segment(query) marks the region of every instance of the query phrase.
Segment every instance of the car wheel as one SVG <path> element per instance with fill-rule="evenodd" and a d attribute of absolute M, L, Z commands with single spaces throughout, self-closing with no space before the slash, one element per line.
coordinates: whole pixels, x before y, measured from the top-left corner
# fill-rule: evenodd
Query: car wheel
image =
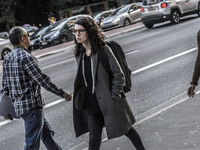
<path fill-rule="evenodd" d="M 11 50 L 9 49 L 4 49 L 2 52 L 2 59 L 5 59 L 9 52 L 10 54 Z"/>
<path fill-rule="evenodd" d="M 180 21 L 180 15 L 178 11 L 174 10 L 171 15 L 171 19 L 170 20 L 172 24 L 178 24 Z"/>
<path fill-rule="evenodd" d="M 131 24 L 130 20 L 127 18 L 124 20 L 124 26 L 127 26 Z"/>
<path fill-rule="evenodd" d="M 151 29 L 149 28 L 153 28 L 154 24 L 144 24 L 146 28 Z"/>
<path fill-rule="evenodd" d="M 60 41 L 60 43 L 68 42 L 69 41 L 67 36 L 61 36 Z"/>
<path fill-rule="evenodd" d="M 198 12 L 197 13 L 200 18 L 200 2 L 198 5 Z"/>

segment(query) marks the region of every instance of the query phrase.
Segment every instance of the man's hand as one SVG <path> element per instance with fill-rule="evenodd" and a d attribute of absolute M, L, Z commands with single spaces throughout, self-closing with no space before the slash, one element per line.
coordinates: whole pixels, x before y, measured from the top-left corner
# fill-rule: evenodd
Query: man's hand
<path fill-rule="evenodd" d="M 194 97 L 195 93 L 194 91 L 196 87 L 196 85 L 192 84 L 191 85 L 188 89 L 188 93 L 187 93 L 189 97 Z"/>
<path fill-rule="evenodd" d="M 71 101 L 72 97 L 71 93 L 67 92 L 68 94 L 66 98 L 64 99 L 67 101 Z"/>
<path fill-rule="evenodd" d="M 13 120 L 13 119 L 12 115 L 8 114 L 4 116 L 4 119 L 9 120 Z"/>

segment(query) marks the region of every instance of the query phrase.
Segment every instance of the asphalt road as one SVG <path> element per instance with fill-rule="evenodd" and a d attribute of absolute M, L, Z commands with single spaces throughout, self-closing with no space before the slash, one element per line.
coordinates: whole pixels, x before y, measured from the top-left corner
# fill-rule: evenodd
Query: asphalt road
<path fill-rule="evenodd" d="M 186 92 L 190 82 L 197 52 L 196 47 L 197 47 L 196 38 L 197 31 L 200 29 L 200 19 L 195 15 L 183 19 L 180 24 L 173 25 L 166 23 L 156 25 L 155 28 L 149 30 L 144 27 L 134 31 L 117 35 L 107 40 L 114 40 L 120 43 L 124 50 L 125 51 L 128 63 L 132 71 L 132 77 L 133 89 L 127 95 L 130 105 L 136 116 L 137 116 L 177 96 Z M 62 102 L 45 109 L 46 116 L 55 131 L 56 131 L 55 138 L 63 149 L 69 150 L 73 147 L 88 141 L 86 135 L 76 139 L 73 131 L 72 112 L 72 102 L 66 103 L 67 102 Z M 76 63 L 73 57 L 73 48 L 60 53 L 47 56 L 39 59 L 40 64 L 44 72 L 48 74 L 52 79 L 62 87 L 72 92 L 74 79 L 76 70 Z M 24 128 L 22 120 L 17 120 L 0 127 L 1 136 L 0 137 L 0 150 L 18 150 L 23 149 L 24 141 Z M 48 104 L 52 102 L 60 99 L 60 98 L 44 90 L 42 90 L 45 99 Z M 42 143 L 41 150 L 45 149 Z M 77 150 L 80 148 L 72 148 Z M 0 73 L 2 77 L 2 70 Z M 103 137 L 105 138 L 105 133 Z"/>

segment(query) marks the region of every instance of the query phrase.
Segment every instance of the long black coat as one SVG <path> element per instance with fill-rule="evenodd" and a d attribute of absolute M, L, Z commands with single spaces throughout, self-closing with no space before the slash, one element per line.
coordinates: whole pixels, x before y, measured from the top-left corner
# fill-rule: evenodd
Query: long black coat
<path fill-rule="evenodd" d="M 105 52 L 108 57 L 111 69 L 114 77 L 112 81 L 112 87 L 110 88 L 109 76 L 101 64 L 98 60 L 98 53 L 91 55 L 93 63 L 93 67 L 94 87 L 97 99 L 101 110 L 104 117 L 106 131 L 109 139 L 121 136 L 127 133 L 135 122 L 135 118 L 125 96 L 122 91 L 125 81 L 124 76 L 118 63 L 116 59 L 108 46 L 105 46 Z M 87 114 L 87 110 L 78 111 L 74 106 L 74 100 L 73 103 L 73 116 L 75 132 L 77 137 L 87 132 L 88 132 Z M 76 95 L 77 91 L 82 85 L 83 80 L 80 74 L 82 54 L 81 53 L 77 59 L 77 73 L 74 84 L 74 98 Z"/>
<path fill-rule="evenodd" d="M 199 85 L 198 84 L 199 79 L 200 75 L 200 29 L 197 34 L 197 39 L 198 53 L 196 58 L 194 70 L 192 79 L 191 84 Z"/>

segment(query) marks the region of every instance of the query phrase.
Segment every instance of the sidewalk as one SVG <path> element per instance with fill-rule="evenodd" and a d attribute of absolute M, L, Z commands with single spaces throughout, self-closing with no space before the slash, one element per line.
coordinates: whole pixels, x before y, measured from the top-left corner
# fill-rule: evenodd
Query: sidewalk
<path fill-rule="evenodd" d="M 167 109 L 158 113 L 154 116 L 135 125 L 136 130 L 139 132 L 144 143 L 146 150 L 200 150 L 200 95 L 197 95 L 193 98 L 188 98 L 186 94 L 185 94 L 183 99 L 178 102 Z M 105 141 L 102 145 L 101 150 L 134 150 L 134 148 L 127 138 L 124 135 L 123 137 Z"/>
<path fill-rule="evenodd" d="M 182 95 L 179 99 L 173 100 L 170 105 L 168 104 L 161 109 L 155 110 L 147 114 L 146 118 L 138 119 L 134 127 L 139 133 L 142 139 L 145 146 L 146 150 L 200 150 L 200 94 L 199 96 L 200 90 L 194 98 L 188 98 L 187 94 Z M 101 146 L 101 150 L 135 150 L 135 149 L 129 140 L 124 136 L 110 140 L 104 139 Z M 72 150 L 87 150 L 88 143 L 84 143 L 84 144 Z"/>

